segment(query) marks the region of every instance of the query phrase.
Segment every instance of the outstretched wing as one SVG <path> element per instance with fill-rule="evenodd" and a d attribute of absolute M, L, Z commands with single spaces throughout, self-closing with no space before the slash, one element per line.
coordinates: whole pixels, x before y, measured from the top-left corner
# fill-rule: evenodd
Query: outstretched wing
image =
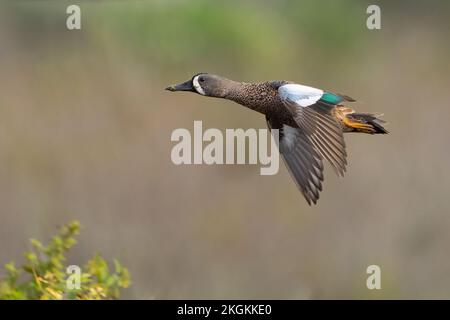
<path fill-rule="evenodd" d="M 279 95 L 287 109 L 291 112 L 295 121 L 306 138 L 314 147 L 319 154 L 330 163 L 338 175 L 343 176 L 346 169 L 346 155 L 345 144 L 341 125 L 335 119 L 332 114 L 335 105 L 345 100 L 352 101 L 349 97 L 337 95 L 325 92 L 322 90 L 297 84 L 286 84 L 279 87 L 278 91 Z"/>
<path fill-rule="evenodd" d="M 323 165 L 321 157 L 318 152 L 310 142 L 302 130 L 278 123 L 274 119 L 266 118 L 269 129 L 279 129 L 279 149 L 283 159 L 290 173 L 309 205 L 316 203 L 319 198 L 319 193 L 322 189 L 323 173 Z"/>

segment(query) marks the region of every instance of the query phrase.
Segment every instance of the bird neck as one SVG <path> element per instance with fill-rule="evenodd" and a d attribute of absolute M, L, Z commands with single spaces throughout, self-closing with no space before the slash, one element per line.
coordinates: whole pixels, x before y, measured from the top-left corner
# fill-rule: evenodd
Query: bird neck
<path fill-rule="evenodd" d="M 272 91 L 275 90 L 267 83 L 240 83 L 236 82 L 230 89 L 227 94 L 225 98 L 233 101 L 239 104 L 256 111 L 265 114 L 269 108 L 271 104 L 275 103 L 274 96 Z"/>
<path fill-rule="evenodd" d="M 247 92 L 250 85 L 249 83 L 238 82 L 230 80 L 228 81 L 231 81 L 227 84 L 227 88 L 225 96 L 223 98 L 233 101 L 239 104 L 244 105 L 246 104 L 246 92 Z"/>
<path fill-rule="evenodd" d="M 241 83 L 228 79 L 224 78 L 220 80 L 222 81 L 221 86 L 222 90 L 219 91 L 215 96 L 216 97 L 231 100 L 239 94 Z"/>

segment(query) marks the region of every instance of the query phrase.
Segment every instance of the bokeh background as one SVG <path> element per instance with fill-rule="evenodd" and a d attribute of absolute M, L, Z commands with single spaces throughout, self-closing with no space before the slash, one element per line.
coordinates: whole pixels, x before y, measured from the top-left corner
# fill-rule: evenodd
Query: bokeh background
<path fill-rule="evenodd" d="M 70 255 L 70 263 L 82 265 L 94 252 L 101 252 L 107 259 L 118 258 L 129 268 L 134 281 L 122 298 L 282 298 L 286 299 L 359 298 L 450 298 L 450 147 L 450 84 L 449 1 L 441 1 L 257 1 L 164 0 L 154 1 L 78 1 L 82 11 L 82 30 L 69 32 L 65 26 L 67 1 L 37 1 L 15 0 L 0 3 L 0 263 L 21 259 L 31 237 L 45 241 L 57 231 L 57 227 L 75 218 L 84 225 L 78 244 Z M 193 94 L 173 94 L 163 90 L 166 85 L 186 80 L 198 72 L 211 72 L 242 81 L 289 80 L 347 94 L 359 100 L 353 106 L 359 110 L 384 113 L 391 132 L 390 136 L 346 135 L 350 165 L 345 178 L 337 178 L 329 167 L 326 171 L 325 187 L 318 205 L 309 208 L 282 164 L 278 176 L 259 176 L 259 166 L 175 166 L 170 159 L 172 131 L 177 128 L 192 129 L 194 120 L 203 120 L 204 128 L 265 128 L 265 121 L 261 115 L 230 102 L 203 98 Z M 382 291 L 366 289 L 366 268 L 373 263 L 382 268 Z M 379 4 L 382 11 L 382 30 L 367 30 L 366 26 L 368 4 Z"/>

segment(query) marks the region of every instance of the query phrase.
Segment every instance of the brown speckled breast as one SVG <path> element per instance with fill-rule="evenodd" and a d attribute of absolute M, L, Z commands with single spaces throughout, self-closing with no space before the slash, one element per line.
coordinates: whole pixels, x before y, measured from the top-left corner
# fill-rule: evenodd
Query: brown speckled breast
<path fill-rule="evenodd" d="M 281 123 L 296 127 L 297 126 L 290 112 L 285 107 L 278 94 L 278 88 L 282 85 L 288 83 L 287 81 L 268 81 L 270 82 L 254 83 L 241 83 L 226 97 L 229 99 L 244 106 L 261 113 L 272 119 L 277 119 Z"/>

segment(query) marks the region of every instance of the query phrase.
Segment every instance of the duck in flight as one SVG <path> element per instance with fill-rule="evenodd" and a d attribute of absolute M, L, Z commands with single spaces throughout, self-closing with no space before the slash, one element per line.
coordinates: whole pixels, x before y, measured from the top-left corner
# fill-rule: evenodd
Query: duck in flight
<path fill-rule="evenodd" d="M 180 84 L 167 87 L 168 91 L 190 91 L 204 96 L 228 99 L 265 115 L 269 130 L 279 129 L 279 150 L 293 179 L 309 205 L 317 203 L 322 186 L 323 178 L 323 160 L 328 161 L 338 176 L 343 176 L 347 166 L 345 143 L 343 133 L 352 132 L 371 134 L 388 134 L 383 125 L 385 121 L 381 120 L 380 115 L 369 113 L 358 113 L 343 104 L 356 101 L 345 95 L 332 93 L 319 89 L 287 81 L 270 81 L 258 83 L 250 83 L 238 82 L 216 75 L 205 73 L 200 73 L 195 75 L 189 80 Z"/>

